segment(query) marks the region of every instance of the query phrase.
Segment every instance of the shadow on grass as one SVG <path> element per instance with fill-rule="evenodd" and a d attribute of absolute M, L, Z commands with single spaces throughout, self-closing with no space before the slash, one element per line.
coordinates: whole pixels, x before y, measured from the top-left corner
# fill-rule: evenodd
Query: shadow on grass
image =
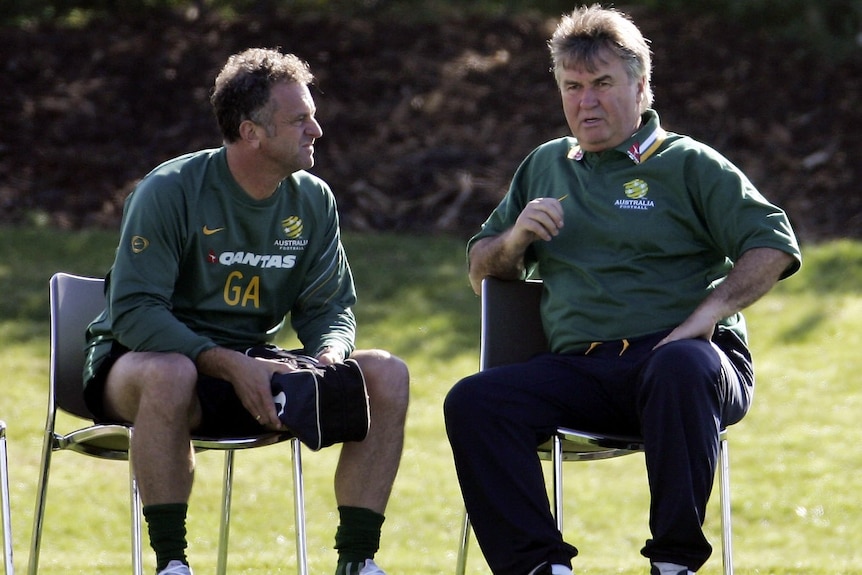
<path fill-rule="evenodd" d="M 862 243 L 851 240 L 839 240 L 832 242 L 808 246 L 803 246 L 803 265 L 795 275 L 778 284 L 777 291 L 788 294 L 807 292 L 823 295 L 845 295 L 859 293 L 859 287 L 862 283 Z"/>

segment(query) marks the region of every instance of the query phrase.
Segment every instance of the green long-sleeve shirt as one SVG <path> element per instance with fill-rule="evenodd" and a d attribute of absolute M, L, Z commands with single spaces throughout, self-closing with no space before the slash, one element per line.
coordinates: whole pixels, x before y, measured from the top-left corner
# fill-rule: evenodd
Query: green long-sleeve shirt
<path fill-rule="evenodd" d="M 354 349 L 355 321 L 352 310 L 356 297 L 352 276 L 341 241 L 335 199 L 326 182 L 302 170 L 285 179 L 269 199 L 255 201 L 239 187 L 228 169 L 225 148 L 190 153 L 162 164 L 145 177 L 126 201 L 115 262 L 106 278 L 108 307 L 88 328 L 88 360 L 84 375 L 96 365 L 115 341 L 134 351 L 180 352 L 194 360 L 200 352 L 217 345 L 239 350 L 270 339 L 288 317 L 303 346 L 313 354 L 327 345 L 348 354 Z"/>

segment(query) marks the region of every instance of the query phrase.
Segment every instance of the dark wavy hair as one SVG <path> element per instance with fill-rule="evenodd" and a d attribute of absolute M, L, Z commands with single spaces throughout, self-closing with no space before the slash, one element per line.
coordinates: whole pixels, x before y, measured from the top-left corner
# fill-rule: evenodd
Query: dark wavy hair
<path fill-rule="evenodd" d="M 221 132 L 226 142 L 235 142 L 239 137 L 239 125 L 247 119 L 263 125 L 268 125 L 274 111 L 269 105 L 271 87 L 282 82 L 296 82 L 306 85 L 311 84 L 314 78 L 307 63 L 292 54 L 284 54 L 276 49 L 252 48 L 231 56 L 216 78 L 212 94 L 210 100 Z"/>

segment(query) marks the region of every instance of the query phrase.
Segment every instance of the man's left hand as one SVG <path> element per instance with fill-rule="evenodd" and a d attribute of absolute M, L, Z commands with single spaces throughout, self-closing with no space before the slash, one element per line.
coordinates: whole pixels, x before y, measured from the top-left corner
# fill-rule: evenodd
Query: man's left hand
<path fill-rule="evenodd" d="M 330 365 L 338 363 L 344 361 L 343 355 L 330 347 L 324 347 L 318 354 L 316 358 L 321 365 Z"/>

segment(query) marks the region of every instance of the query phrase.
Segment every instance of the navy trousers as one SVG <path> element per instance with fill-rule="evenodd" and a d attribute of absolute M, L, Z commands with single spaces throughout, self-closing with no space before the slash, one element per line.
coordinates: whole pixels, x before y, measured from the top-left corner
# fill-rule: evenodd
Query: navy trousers
<path fill-rule="evenodd" d="M 667 332 L 624 342 L 605 342 L 584 355 L 543 354 L 526 362 L 489 369 L 459 381 L 450 391 L 444 403 L 445 423 L 464 500 L 478 543 L 493 573 L 497 575 L 525 575 L 543 563 L 570 565 L 578 550 L 563 540 L 551 512 L 537 449 L 560 426 L 599 432 L 640 435 L 644 438 L 646 468 L 651 497 L 649 539 L 641 552 L 652 561 L 673 562 L 697 571 L 712 553 L 701 527 L 714 480 L 721 428 L 741 420 L 750 407 L 754 382 L 750 354 L 735 334 L 721 329 L 712 340 L 682 340 L 653 349 Z"/>

